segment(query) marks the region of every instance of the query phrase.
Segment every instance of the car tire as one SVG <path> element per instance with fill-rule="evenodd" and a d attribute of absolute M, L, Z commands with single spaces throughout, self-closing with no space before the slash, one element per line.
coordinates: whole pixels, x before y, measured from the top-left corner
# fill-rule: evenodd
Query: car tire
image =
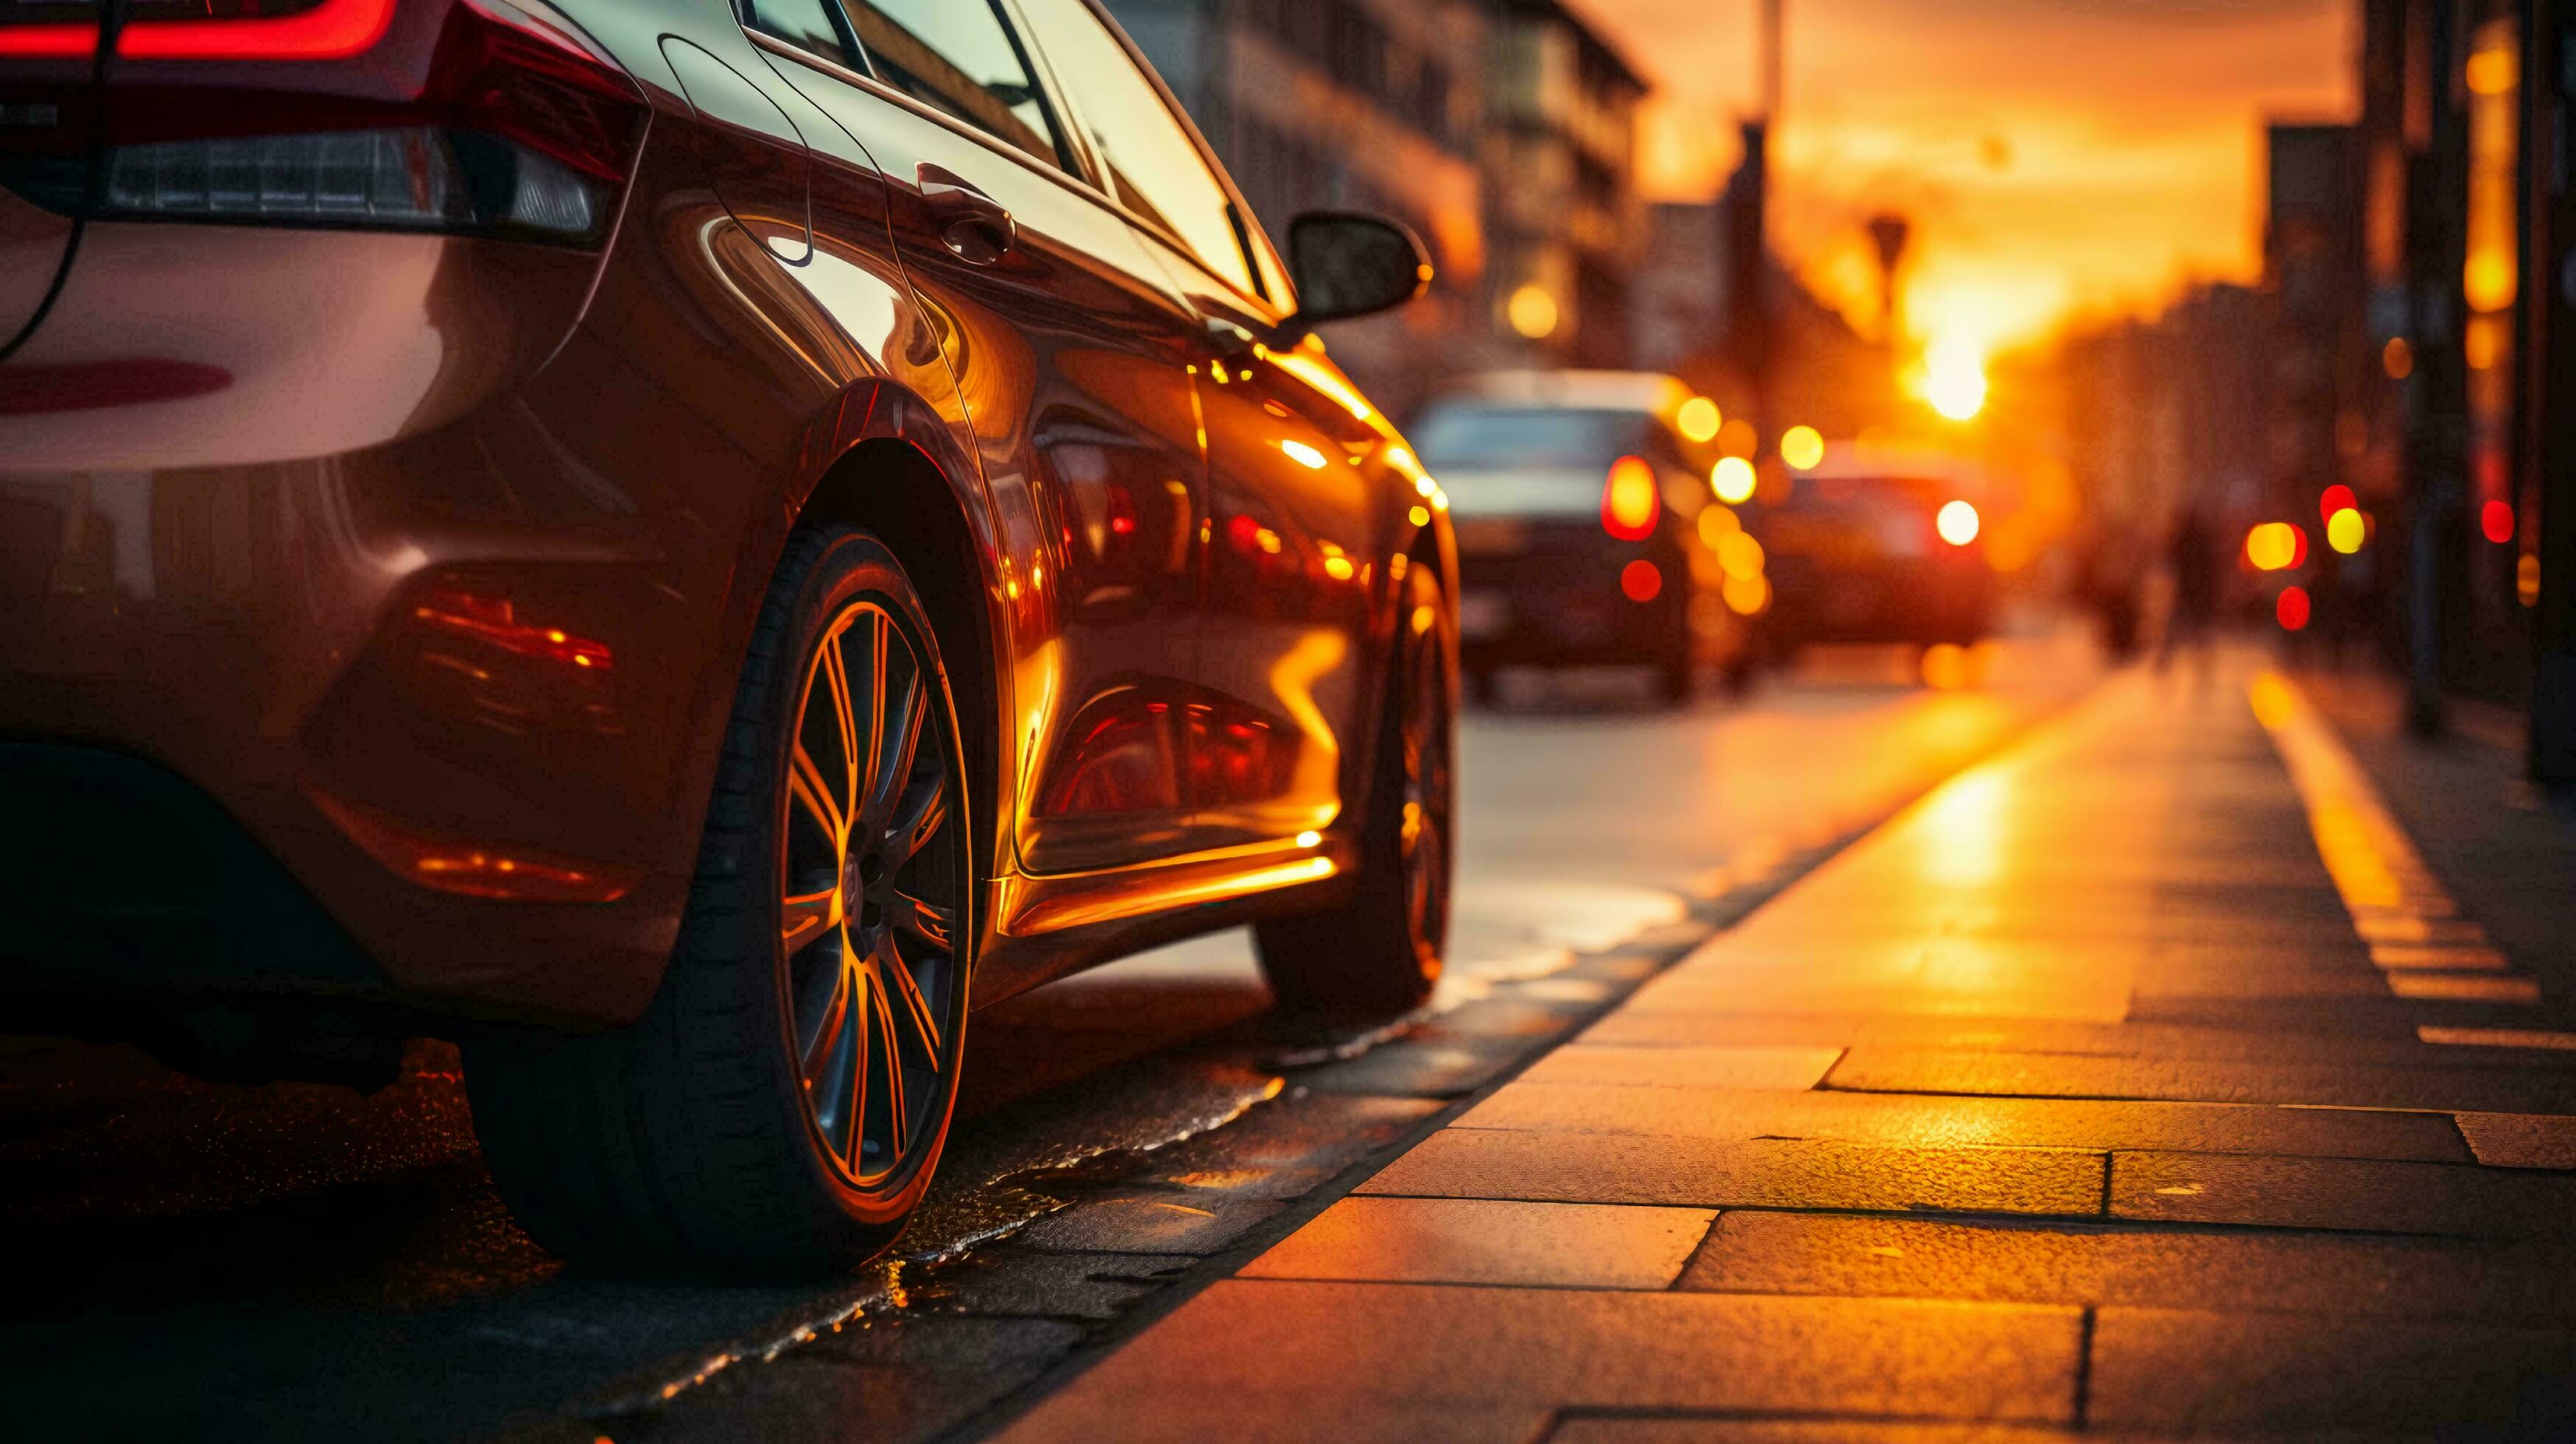
<path fill-rule="evenodd" d="M 968 798 L 951 687 L 920 594 L 890 549 L 854 528 L 801 529 L 791 540 L 756 623 L 726 732 L 693 886 L 668 971 L 642 1020 L 589 1035 L 498 1034 L 468 1043 L 467 1082 L 477 1130 L 503 1199 L 539 1244 L 577 1264 L 619 1272 L 805 1275 L 847 1269 L 893 1243 L 929 1185 L 955 1100 L 976 920 Z"/>
<path fill-rule="evenodd" d="M 1372 780 L 1361 822 L 1361 859 L 1343 902 L 1320 912 L 1258 924 L 1254 930 L 1258 957 L 1279 1005 L 1293 1013 L 1382 1019 L 1406 1013 L 1427 1001 L 1440 975 L 1448 926 L 1453 861 L 1454 729 L 1457 690 L 1452 620 L 1435 570 L 1416 563 L 1406 571 Z"/>

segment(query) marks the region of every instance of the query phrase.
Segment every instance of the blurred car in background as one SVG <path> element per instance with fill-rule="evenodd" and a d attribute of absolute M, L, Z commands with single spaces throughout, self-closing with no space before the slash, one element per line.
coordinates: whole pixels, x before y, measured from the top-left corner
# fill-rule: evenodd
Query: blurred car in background
<path fill-rule="evenodd" d="M 1717 665 L 1733 686 L 1747 681 L 1756 658 L 1748 621 L 1726 604 L 1727 559 L 1758 558 L 1736 514 L 1711 491 L 1718 409 L 1675 378 L 1649 372 L 1497 372 L 1470 378 L 1433 401 L 1411 429 L 1416 448 L 1449 497 L 1460 555 L 1461 666 L 1470 689 L 1483 691 L 1499 667 L 1641 664 L 1654 668 L 1658 696 L 1675 704 L 1691 697 L 1702 666 Z"/>
<path fill-rule="evenodd" d="M 1820 643 L 1975 644 L 1992 630 L 1995 604 L 1994 572 L 1986 555 L 1979 505 L 1985 484 L 1977 469 L 1939 457 L 1891 457 L 1835 447 L 1810 471 L 1768 475 L 1746 522 L 1763 549 L 1770 594 L 1765 641 L 1772 656 L 1784 659 L 1803 646 Z"/>

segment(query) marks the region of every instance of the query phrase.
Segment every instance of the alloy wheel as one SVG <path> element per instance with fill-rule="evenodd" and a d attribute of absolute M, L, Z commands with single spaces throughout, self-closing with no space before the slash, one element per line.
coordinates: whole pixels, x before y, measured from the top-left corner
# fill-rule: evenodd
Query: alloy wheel
<path fill-rule="evenodd" d="M 779 934 L 789 1032 L 809 1122 L 834 1167 L 857 1188 L 880 1189 L 925 1150 L 956 1061 L 963 985 L 958 930 L 966 915 L 955 739 L 936 682 L 906 630 L 885 606 L 862 597 L 836 614 L 806 662 L 782 798 Z"/>
<path fill-rule="evenodd" d="M 1399 834 L 1399 861 L 1404 874 L 1407 930 L 1419 960 L 1436 970 L 1443 951 L 1449 911 L 1450 864 L 1447 855 L 1452 819 L 1452 725 L 1441 634 L 1436 607 L 1424 603 L 1412 608 L 1400 676 L 1405 692 L 1400 731 L 1404 772 L 1403 813 Z"/>

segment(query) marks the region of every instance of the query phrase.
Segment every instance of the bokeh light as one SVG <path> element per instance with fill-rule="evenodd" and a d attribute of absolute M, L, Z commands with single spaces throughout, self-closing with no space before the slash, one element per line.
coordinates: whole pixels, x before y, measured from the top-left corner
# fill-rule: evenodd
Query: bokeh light
<path fill-rule="evenodd" d="M 1716 403 L 1704 396 L 1694 396 L 1682 405 L 1676 419 L 1677 426 L 1685 438 L 1696 444 L 1705 444 L 1715 439 L 1721 431 L 1722 416 Z"/>
<path fill-rule="evenodd" d="M 2515 534 L 2516 519 L 2513 507 L 2503 500 L 2489 500 L 2481 509 L 2481 530 L 2487 541 L 2501 545 L 2511 542 Z"/>
<path fill-rule="evenodd" d="M 1768 605 L 1771 598 L 1771 588 L 1766 578 L 1757 575 L 1748 577 L 1730 575 L 1722 586 L 1722 597 L 1729 609 L 1746 616 L 1758 615 Z"/>
<path fill-rule="evenodd" d="M 1506 317 L 1514 331 L 1525 338 L 1533 340 L 1543 339 L 1554 333 L 1559 321 L 1559 309 L 1553 296 L 1546 288 L 1535 283 L 1527 283 L 1512 291 L 1506 305 Z"/>
<path fill-rule="evenodd" d="M 1727 506 L 1713 505 L 1703 509 L 1697 520 L 1697 530 L 1703 542 L 1713 550 L 1720 548 L 1727 537 L 1741 531 L 1743 525 L 1735 513 Z"/>
<path fill-rule="evenodd" d="M 2357 510 L 2359 505 L 2357 496 L 2349 486 L 2338 483 L 2326 487 L 2320 495 L 2319 508 L 2320 519 L 2330 525 L 2335 514 L 2346 509 Z"/>
<path fill-rule="evenodd" d="M 2282 629 L 2292 632 L 2303 630 L 2308 624 L 2311 616 L 2311 604 L 2309 596 L 2302 587 L 2292 586 L 2284 589 L 2276 603 L 2276 617 Z"/>
<path fill-rule="evenodd" d="M 1739 505 L 1750 500 L 1756 491 L 1758 479 L 1756 471 L 1749 461 L 1739 456 L 1727 456 L 1718 461 L 1712 471 L 1712 488 L 1718 499 L 1731 505 Z"/>
<path fill-rule="evenodd" d="M 1939 509 L 1936 519 L 1936 529 L 1943 540 L 1951 545 L 1964 547 L 1975 540 L 1980 530 L 1980 518 L 1975 506 L 1964 500 L 1952 500 Z"/>
<path fill-rule="evenodd" d="M 1821 434 L 1812 426 L 1801 425 L 1792 427 L 1783 434 L 1780 441 L 1780 455 L 1783 462 L 1794 469 L 1803 471 L 1814 468 L 1823 460 L 1825 445 Z"/>
<path fill-rule="evenodd" d="M 1653 562 L 1641 558 L 1629 562 L 1620 573 L 1620 584 L 1623 594 L 1630 600 L 1641 604 L 1654 600 L 1661 592 L 1663 583 L 1660 571 Z"/>
<path fill-rule="evenodd" d="M 1921 391 L 1926 402 L 1942 417 L 1957 422 L 1971 421 L 1985 408 L 1989 387 L 1983 358 L 1973 346 L 1953 338 L 1934 342 L 1926 351 Z"/>
<path fill-rule="evenodd" d="M 1642 540 L 1653 533 L 1660 508 L 1655 472 L 1651 464 L 1636 456 L 1620 457 L 1610 468 L 1603 493 L 1601 516 L 1604 529 L 1615 539 L 1630 541 Z"/>
<path fill-rule="evenodd" d="M 1740 580 L 1761 578 L 1765 564 L 1764 551 L 1758 541 L 1749 534 L 1739 530 L 1724 537 L 1718 545 L 1718 556 L 1721 567 L 1728 577 Z"/>
<path fill-rule="evenodd" d="M 2329 546 L 2338 553 L 2349 555 L 2359 552 L 2367 538 L 2367 521 L 2360 511 L 2350 506 L 2333 512 L 2326 525 L 2326 538 Z"/>
<path fill-rule="evenodd" d="M 1972 679 L 1971 663 L 1967 650 L 1953 643 L 1942 643 L 1924 649 L 1920 670 L 1924 683 L 1931 688 L 1944 691 L 1957 690 L 1969 684 Z"/>
<path fill-rule="evenodd" d="M 2303 531 L 2294 525 L 2281 522 L 2266 522 L 2253 527 L 2248 533 L 2244 554 L 2249 564 L 2259 571 L 2281 571 L 2297 566 L 2304 556 L 2306 546 Z"/>
<path fill-rule="evenodd" d="M 2517 599 L 2522 606 L 2527 608 L 2536 607 L 2539 597 L 2541 574 L 2540 559 L 2534 555 L 2526 554 L 2518 559 L 2516 578 Z"/>

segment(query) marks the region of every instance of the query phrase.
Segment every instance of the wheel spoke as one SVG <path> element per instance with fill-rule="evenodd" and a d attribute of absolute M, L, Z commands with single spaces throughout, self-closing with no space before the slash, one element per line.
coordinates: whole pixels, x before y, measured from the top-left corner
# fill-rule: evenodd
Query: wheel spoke
<path fill-rule="evenodd" d="M 886 829 L 885 847 L 890 866 L 899 866 L 917 856 L 947 821 L 948 803 L 947 780 L 944 769 L 933 769 L 928 775 L 915 781 L 902 797 Z"/>
<path fill-rule="evenodd" d="M 854 1175 L 860 1170 L 862 1148 L 866 1130 L 866 1107 L 871 1063 L 872 1010 L 881 1005 L 867 986 L 867 970 L 854 967 L 849 970 L 852 1004 L 844 1022 L 854 1063 L 847 1085 L 847 1114 L 837 1147 L 845 1164 Z"/>
<path fill-rule="evenodd" d="M 793 749 L 789 779 L 790 794 L 826 832 L 836 850 L 846 846 L 847 831 L 844 819 L 846 815 L 833 800 L 836 791 L 805 747 L 801 743 Z"/>
<path fill-rule="evenodd" d="M 826 639 L 820 650 L 820 669 L 824 676 L 844 767 L 841 785 L 827 794 L 840 800 L 842 816 L 854 814 L 860 764 L 860 757 L 847 662 L 839 639 L 847 632 L 845 627 Z"/>
<path fill-rule="evenodd" d="M 836 906 L 837 888 L 817 893 L 784 897 L 781 906 L 781 946 L 791 955 L 819 934 L 821 929 L 839 920 Z"/>
<path fill-rule="evenodd" d="M 897 891 L 891 908 L 892 920 L 898 927 L 945 953 L 954 954 L 954 914 L 925 901 Z"/>
<path fill-rule="evenodd" d="M 891 699 L 887 711 L 895 720 L 883 739 L 883 750 L 871 775 L 864 806 L 867 816 L 880 816 L 899 799 L 903 798 L 914 767 L 920 740 L 928 722 L 928 693 L 918 673 L 902 682 L 898 696 Z"/>
<path fill-rule="evenodd" d="M 900 1051 L 896 1044 L 890 1001 L 884 988 L 871 989 L 872 1014 L 881 1043 L 886 1089 L 889 1155 L 886 1161 L 889 1167 L 904 1154 L 908 1146 L 908 1112 Z"/>
<path fill-rule="evenodd" d="M 867 674 L 862 680 L 866 712 L 861 724 L 864 731 L 859 775 L 863 789 L 871 787 L 880 770 L 880 759 L 885 745 L 887 716 L 886 700 L 891 632 L 889 619 L 881 612 L 871 611 L 864 622 L 869 629 L 869 652 Z"/>
<path fill-rule="evenodd" d="M 939 1022 L 929 1002 L 893 940 L 889 938 L 881 951 L 878 961 L 878 970 L 887 982 L 886 987 L 902 1005 L 902 1010 L 935 1065 L 940 1056 L 941 1044 Z"/>
<path fill-rule="evenodd" d="M 850 982 L 853 971 L 844 957 L 834 959 L 828 969 L 816 969 L 826 981 L 809 985 L 809 993 L 825 993 L 820 997 L 798 998 L 800 1075 L 809 1087 L 818 1087 L 829 1064 L 833 1062 L 831 1051 L 842 1039 L 843 1027 L 850 1004 Z"/>

